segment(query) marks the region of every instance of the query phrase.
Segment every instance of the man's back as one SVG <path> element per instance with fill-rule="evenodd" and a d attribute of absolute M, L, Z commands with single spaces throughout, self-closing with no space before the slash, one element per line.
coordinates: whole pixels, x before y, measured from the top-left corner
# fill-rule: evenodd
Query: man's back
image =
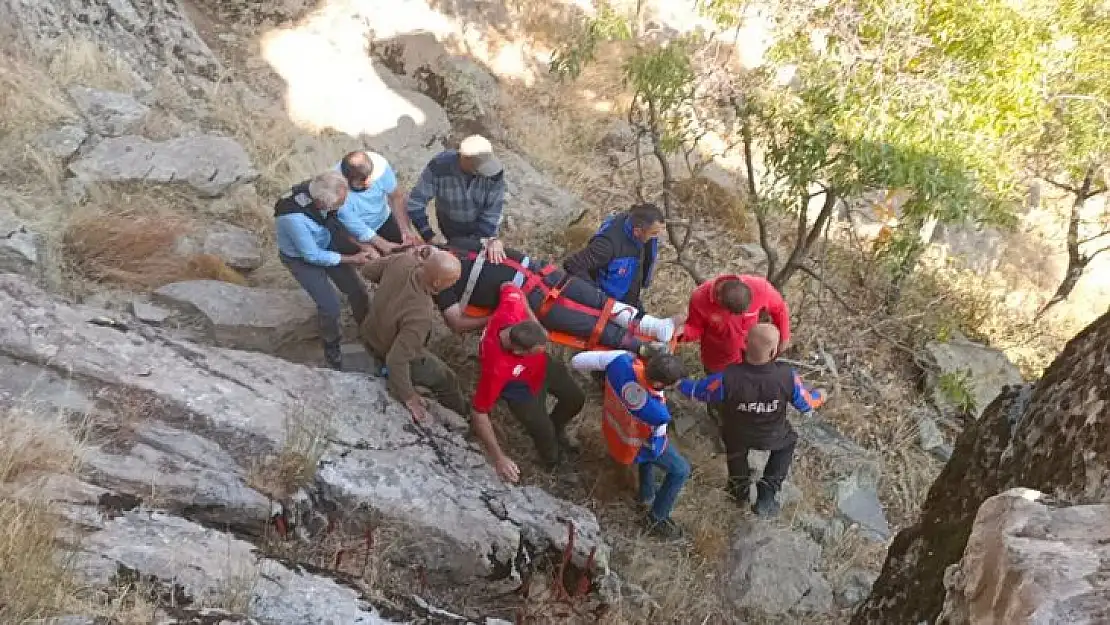
<path fill-rule="evenodd" d="M 361 335 L 378 357 L 385 357 L 397 336 L 406 327 L 426 337 L 432 326 L 434 311 L 432 299 L 417 278 L 417 270 L 420 265 L 420 260 L 410 254 L 397 254 L 373 261 L 364 271 L 365 275 L 378 285 L 371 303 L 370 313 L 360 328 Z"/>
<path fill-rule="evenodd" d="M 514 280 L 517 270 L 505 264 L 495 264 L 487 261 L 483 264 L 479 278 L 467 304 L 483 308 L 495 308 L 499 301 L 501 284 Z M 459 258 L 462 269 L 460 278 L 455 284 L 436 295 L 435 300 L 438 308 L 442 311 L 459 302 L 465 292 L 475 260 L 473 257 L 481 251 L 481 246 L 477 241 L 470 239 L 457 239 L 446 248 Z M 527 257 L 521 252 L 508 248 L 504 250 L 507 257 L 519 263 Z"/>
<path fill-rule="evenodd" d="M 724 371 L 724 427 L 735 429 L 753 448 L 776 449 L 789 437 L 791 432 L 787 418 L 788 408 L 792 403 L 795 390 L 793 370 L 785 363 L 770 362 L 765 364 L 755 365 L 745 363 L 729 365 Z"/>

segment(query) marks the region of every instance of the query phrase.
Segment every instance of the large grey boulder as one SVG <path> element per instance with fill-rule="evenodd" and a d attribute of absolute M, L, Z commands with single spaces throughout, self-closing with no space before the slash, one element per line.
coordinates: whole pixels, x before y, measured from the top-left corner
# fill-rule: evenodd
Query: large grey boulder
<path fill-rule="evenodd" d="M 154 578 L 169 588 L 179 603 L 217 608 L 231 604 L 244 612 L 249 611 L 256 622 L 263 624 L 281 624 L 330 625 L 334 624 L 387 625 L 394 623 L 383 618 L 359 593 L 332 580 L 257 555 L 251 544 L 227 534 L 166 514 L 137 510 L 108 521 L 104 527 L 81 540 L 73 568 L 88 583 L 107 587 L 119 578 L 121 570 L 146 579 Z"/>
<path fill-rule="evenodd" d="M 179 0 L 53 0 L 49 2 L 28 2 L 24 0 L 0 0 L 0 18 L 16 32 L 21 42 L 36 56 L 48 58 L 68 39 L 93 41 L 128 67 L 138 81 L 153 84 L 165 69 L 171 70 L 164 75 L 184 80 L 189 76 L 202 77 L 209 81 L 218 81 L 223 73 L 220 63 L 197 32 Z"/>
<path fill-rule="evenodd" d="M 207 254 L 217 256 L 230 267 L 243 271 L 251 271 L 260 267 L 263 263 L 263 255 L 262 244 L 258 236 L 246 229 L 226 222 L 216 222 L 207 226 L 199 233 L 187 235 L 178 241 L 176 251 L 182 255 Z"/>
<path fill-rule="evenodd" d="M 952 625 L 987 625 L 991 624 L 1022 625 L 1065 623 L 1072 625 L 1093 625 L 1105 623 L 1110 619 L 1110 581 L 1106 574 L 1106 564 L 1110 559 L 1110 504 L 1072 506 L 1042 502 L 1043 493 L 1017 488 L 987 499 L 979 508 L 961 561 L 949 567 L 945 574 L 946 598 L 937 624 Z"/>
<path fill-rule="evenodd" d="M 21 219 L 11 212 L 0 206 L 0 273 L 14 273 L 29 276 L 36 276 L 41 270 L 41 266 L 44 240 L 42 236 L 33 230 L 27 222 Z"/>
<path fill-rule="evenodd" d="M 127 136 L 103 140 L 68 167 L 80 179 L 86 182 L 186 183 L 204 197 L 217 197 L 235 185 L 253 182 L 260 175 L 253 167 L 248 155 L 239 143 L 228 137 L 210 134 L 158 142 L 135 136 Z"/>
<path fill-rule="evenodd" d="M 77 125 L 66 125 L 55 129 L 48 130 L 38 135 L 34 141 L 35 145 L 55 158 L 65 160 L 73 156 L 80 148 L 89 136 L 85 128 Z"/>
<path fill-rule="evenodd" d="M 496 110 L 500 97 L 500 86 L 497 78 L 486 69 L 468 57 L 449 53 L 432 32 L 422 31 L 392 37 L 387 40 L 372 40 L 370 51 L 378 61 L 399 77 L 406 86 L 430 97 L 444 108 L 452 120 L 455 131 L 462 134 L 479 133 L 496 140 L 504 138 L 504 132 L 496 118 Z"/>
<path fill-rule="evenodd" d="M 309 532 L 318 506 L 341 513 L 355 525 L 391 523 L 402 536 L 403 559 L 462 585 L 512 579 L 539 556 L 564 550 L 572 528 L 575 539 L 570 562 L 584 568 L 594 547 L 593 571 L 600 576 L 608 572 L 609 552 L 593 514 L 579 505 L 556 499 L 534 486 L 508 486 L 499 479 L 479 449 L 464 438 L 462 418 L 433 404 L 437 424 L 416 428 L 406 410 L 389 395 L 383 379 L 306 367 L 261 354 L 200 346 L 169 337 L 143 324 L 124 330 L 88 322 L 104 313 L 97 308 L 69 305 L 16 276 L 0 275 L 0 308 L 9 314 L 10 323 L 0 325 L 0 355 L 46 367 L 127 398 L 149 399 L 154 407 L 137 418 L 165 422 L 138 429 L 137 443 L 149 466 L 159 466 L 169 447 L 176 465 L 199 477 L 208 471 L 240 476 L 227 463 L 249 468 L 261 459 L 310 442 L 321 454 L 303 496 L 283 511 L 293 525 Z M 181 483 L 168 491 L 176 498 L 186 498 L 187 484 Z M 202 500 L 216 498 L 218 489 L 202 489 Z M 130 481 L 119 477 L 112 483 L 123 488 Z M 174 430 L 191 433 L 208 441 L 176 434 Z M 228 501 L 250 502 L 250 495 Z"/>
<path fill-rule="evenodd" d="M 762 521 L 746 520 L 737 529 L 727 562 L 725 597 L 736 610 L 752 610 L 766 614 L 826 614 L 833 610 L 833 593 L 827 579 L 817 570 L 822 549 L 806 535 Z"/>
<path fill-rule="evenodd" d="M 188 315 L 199 315 L 211 340 L 218 346 L 271 352 L 289 343 L 310 338 L 317 334 L 317 309 L 311 298 L 301 289 L 266 289 L 241 286 L 214 280 L 199 280 L 173 283 L 160 288 L 153 294 L 157 302 Z"/>
<path fill-rule="evenodd" d="M 76 107 L 94 132 L 105 137 L 117 137 L 131 133 L 137 129 L 150 111 L 149 107 L 139 102 L 129 94 L 90 88 L 85 86 L 75 85 L 69 88 L 68 92 Z"/>
<path fill-rule="evenodd" d="M 969 393 L 974 405 L 970 412 L 978 419 L 1006 385 L 1022 384 L 1021 371 L 999 350 L 959 338 L 947 342 L 931 341 L 924 346 L 926 362 L 932 365 L 927 372 L 926 383 L 935 405 L 944 412 L 961 412 L 950 392 L 945 390 L 945 382 Z"/>
<path fill-rule="evenodd" d="M 890 537 L 890 528 L 881 502 L 873 484 L 857 475 L 843 480 L 837 484 L 836 495 L 837 512 L 847 521 L 859 526 L 864 536 L 881 543 Z"/>

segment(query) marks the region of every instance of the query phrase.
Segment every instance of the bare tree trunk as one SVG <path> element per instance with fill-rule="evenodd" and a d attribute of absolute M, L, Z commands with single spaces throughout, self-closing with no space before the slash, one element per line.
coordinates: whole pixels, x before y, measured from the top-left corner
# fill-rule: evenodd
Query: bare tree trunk
<path fill-rule="evenodd" d="M 748 199 L 753 209 L 757 223 L 759 243 L 767 258 L 767 266 L 765 276 L 768 280 L 774 275 L 778 266 L 778 254 L 771 244 L 766 219 L 765 209 L 760 200 L 756 184 L 753 151 L 753 139 L 749 123 L 745 121 L 741 127 Z"/>
<path fill-rule="evenodd" d="M 838 195 L 834 189 L 826 189 L 824 202 L 817 218 L 813 225 L 808 227 L 808 208 L 809 196 L 804 195 L 800 200 L 798 219 L 797 237 L 791 254 L 783 266 L 769 281 L 781 291 L 785 285 L 796 272 L 808 255 L 811 248 L 820 236 L 832 214 L 838 200 Z"/>
<path fill-rule="evenodd" d="M 1105 249 L 1100 250 L 1088 256 L 1080 252 L 1079 228 L 1082 210 L 1087 200 L 1103 190 L 1092 191 L 1093 182 L 1097 167 L 1091 163 L 1085 172 L 1083 180 L 1079 188 L 1069 188 L 1073 195 L 1073 201 L 1070 212 L 1066 242 L 1068 257 L 1068 264 L 1065 276 L 1052 297 L 1037 313 L 1035 318 L 1039 319 L 1052 307 L 1066 300 L 1070 295 L 1082 276 L 1087 266 L 1094 257 Z"/>
<path fill-rule="evenodd" d="M 692 237 L 693 227 L 689 221 L 684 224 L 685 230 L 680 237 L 678 230 L 680 226 L 676 220 L 672 204 L 673 194 L 672 190 L 674 182 L 672 169 L 661 144 L 657 113 L 654 104 L 649 100 L 645 100 L 648 110 L 649 133 L 652 145 L 652 151 L 661 168 L 663 175 L 663 209 L 667 219 L 666 228 L 669 241 L 676 251 L 677 262 L 699 286 L 707 280 L 699 271 L 694 263 L 685 257 L 686 249 Z"/>

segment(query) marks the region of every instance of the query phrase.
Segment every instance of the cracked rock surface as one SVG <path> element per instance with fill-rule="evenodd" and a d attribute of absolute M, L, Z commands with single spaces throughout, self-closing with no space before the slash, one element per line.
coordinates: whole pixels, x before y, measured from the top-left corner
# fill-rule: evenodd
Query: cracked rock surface
<path fill-rule="evenodd" d="M 111 182 L 186 183 L 204 197 L 218 197 L 235 185 L 253 182 L 259 176 L 242 146 L 232 138 L 218 135 L 208 134 L 192 137 L 182 137 L 159 142 L 131 135 L 106 139 L 70 165 L 70 170 L 83 182 Z"/>
<path fill-rule="evenodd" d="M 317 428 L 329 443 L 304 499 L 341 511 L 353 519 L 374 515 L 403 525 L 420 538 L 408 548 L 412 561 L 464 583 L 515 576 L 522 551 L 533 554 L 565 548 L 569 521 L 577 530 L 572 562 L 581 568 L 596 546 L 595 573 L 607 572 L 609 551 L 592 512 L 535 488 L 503 485 L 474 444 L 463 438 L 461 417 L 436 407 L 437 424 L 418 429 L 402 406 L 388 395 L 383 380 L 362 375 L 310 368 L 261 354 L 201 346 L 167 337 L 157 329 L 138 324 L 126 330 L 88 323 L 105 311 L 66 303 L 12 274 L 0 278 L 0 308 L 11 316 L 0 332 L 0 368 L 22 372 L 7 376 L 26 385 L 46 384 L 53 393 L 35 393 L 43 402 L 55 397 L 78 409 L 94 407 L 100 421 L 115 424 L 119 432 L 91 456 L 92 482 L 145 499 L 153 489 L 165 500 L 154 503 L 200 522 L 224 523 L 234 519 L 234 529 L 249 533 L 267 522 L 266 498 L 247 484 L 247 466 L 281 450 L 294 423 Z M 0 396 L 16 397 L 18 389 L 11 389 Z"/>

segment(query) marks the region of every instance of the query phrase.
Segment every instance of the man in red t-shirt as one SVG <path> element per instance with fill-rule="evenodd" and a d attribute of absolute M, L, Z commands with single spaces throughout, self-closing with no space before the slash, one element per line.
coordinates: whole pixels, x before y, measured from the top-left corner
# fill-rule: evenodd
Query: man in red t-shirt
<path fill-rule="evenodd" d="M 551 358 L 544 352 L 548 334 L 535 318 L 522 291 L 511 282 L 501 285 L 499 304 L 489 319 L 480 341 L 479 350 L 481 373 L 472 404 L 473 410 L 471 425 L 502 479 L 511 482 L 519 481 L 519 468 L 501 449 L 489 418 L 490 412 L 499 399 L 503 399 L 514 416 L 520 421 L 534 441 L 542 460 L 552 469 L 558 464 L 564 452 L 573 452 L 574 448 L 565 434 L 565 426 L 581 411 L 586 397 L 562 361 Z M 546 412 L 546 396 L 548 392 L 558 400 L 550 415 Z"/>
<path fill-rule="evenodd" d="M 781 353 L 789 344 L 790 332 L 789 308 L 781 295 L 766 279 L 752 275 L 721 275 L 700 285 L 692 294 L 681 342 L 700 342 L 702 363 L 708 374 L 720 373 L 729 365 L 742 362 L 748 331 L 760 321 L 761 313 L 766 313 L 780 332 L 780 340 L 777 353 Z"/>

